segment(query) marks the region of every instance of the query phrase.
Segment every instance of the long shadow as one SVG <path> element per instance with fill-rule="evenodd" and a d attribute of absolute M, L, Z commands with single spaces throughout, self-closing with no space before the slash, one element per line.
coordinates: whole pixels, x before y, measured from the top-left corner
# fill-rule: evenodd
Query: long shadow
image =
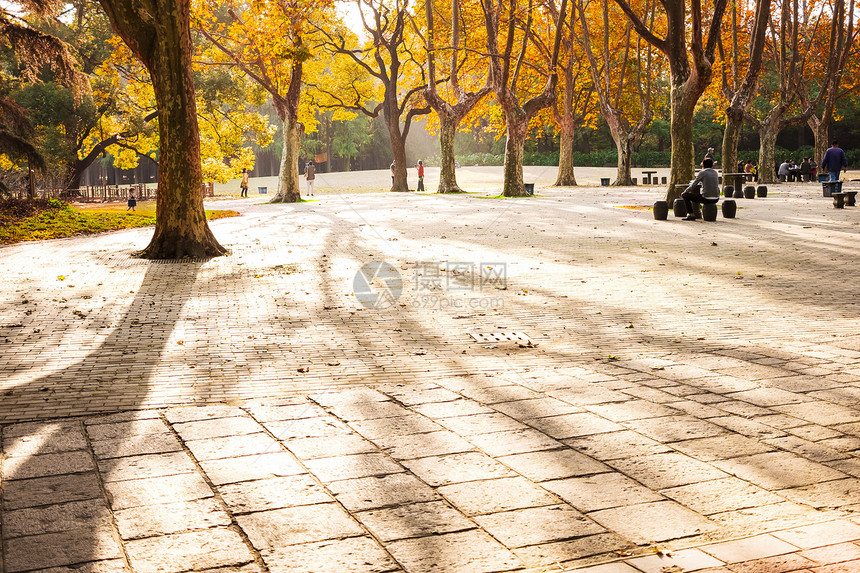
<path fill-rule="evenodd" d="M 416 312 L 403 311 L 395 308 L 391 311 L 390 324 L 392 332 L 391 337 L 395 344 L 401 344 L 408 348 L 413 348 L 419 345 L 426 347 L 431 355 L 435 351 L 443 352 L 448 350 L 435 335 L 427 330 L 427 322 Z M 631 310 L 620 305 L 615 307 L 607 301 L 600 303 L 583 299 L 582 303 L 595 308 L 600 307 L 608 316 L 603 325 L 597 327 L 608 340 L 618 333 L 605 323 L 611 321 L 618 323 L 630 320 L 644 327 L 648 321 L 648 315 L 645 311 Z M 360 321 L 356 324 L 341 323 L 334 333 L 335 340 L 347 340 L 365 337 L 370 343 L 364 348 L 371 357 L 374 349 L 384 351 L 389 347 L 373 337 L 374 331 L 364 328 L 365 321 Z M 650 346 L 669 350 L 675 343 L 673 334 L 668 332 L 649 332 Z M 358 238 L 353 234 L 340 233 L 332 236 L 325 249 L 331 252 L 342 252 L 344 244 L 351 244 Z M 325 304 L 333 308 L 344 300 L 328 282 L 322 280 L 319 287 L 323 290 Z M 556 363 L 581 363 L 581 358 L 563 350 L 546 353 Z M 695 351 L 702 354 L 717 354 L 726 347 L 720 343 L 697 343 Z M 535 301 L 518 302 L 518 306 L 529 307 L 537 313 L 546 312 L 546 308 L 541 308 L 539 302 Z M 460 364 L 465 372 L 469 370 L 468 360 L 453 356 L 452 361 Z M 691 270 L 705 275 L 704 266 L 682 263 Z M 536 293 L 548 298 L 557 293 L 538 287 Z M 525 413 L 537 417 L 548 414 L 538 409 Z M 379 369 L 385 365 L 384 361 L 370 359 Z M 684 380 L 684 384 L 695 386 L 696 380 Z M 703 387 L 702 392 L 711 392 L 711 388 Z M 577 302 L 573 300 L 569 304 L 575 308 Z M 575 379 L 571 379 L 571 386 L 576 387 Z M 636 400 L 636 395 L 630 395 L 629 400 Z M 388 232 L 397 225 L 386 227 Z M 683 401 L 683 396 L 678 396 L 678 402 Z M 760 349 L 767 356 L 767 349 Z M 786 375 L 792 375 L 791 371 L 786 370 Z M 363 250 L 372 250 L 368 245 Z M 399 337 L 395 332 L 404 332 Z M 408 383 L 405 375 L 403 382 Z"/>
<path fill-rule="evenodd" d="M 77 564 L 117 556 L 110 546 L 114 543 L 112 534 L 105 537 L 103 520 L 97 519 L 109 501 L 103 498 L 90 448 L 81 420 L 68 417 L 136 409 L 145 403 L 152 387 L 157 382 L 152 377 L 186 302 L 197 293 L 196 279 L 203 262 L 172 262 L 168 263 L 149 262 L 143 278 L 124 314 L 104 341 L 80 360 L 8 391 L 5 398 L 33 405 L 21 412 L 21 419 L 68 418 L 50 423 L 34 422 L 3 426 L 4 448 L 15 447 L 24 455 L 4 459 L 4 493 L 2 501 L 4 572 Z M 70 519 L 46 518 L 53 511 L 62 515 L 64 506 L 50 506 L 66 502 L 93 504 L 97 509 L 77 510 L 85 513 Z M 37 535 L 39 528 L 15 526 L 22 519 L 42 521 L 46 535 Z"/>

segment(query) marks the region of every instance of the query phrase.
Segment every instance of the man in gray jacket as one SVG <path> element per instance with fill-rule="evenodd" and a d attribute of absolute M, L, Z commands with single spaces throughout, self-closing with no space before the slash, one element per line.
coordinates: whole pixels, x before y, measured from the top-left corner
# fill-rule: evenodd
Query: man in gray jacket
<path fill-rule="evenodd" d="M 719 200 L 720 189 L 719 184 L 719 177 L 717 173 L 713 168 L 713 159 L 705 158 L 702 163 L 703 168 L 681 195 L 685 203 L 688 215 L 682 220 L 689 221 L 695 221 L 697 218 L 693 210 L 693 203 L 704 204 L 717 203 Z"/>

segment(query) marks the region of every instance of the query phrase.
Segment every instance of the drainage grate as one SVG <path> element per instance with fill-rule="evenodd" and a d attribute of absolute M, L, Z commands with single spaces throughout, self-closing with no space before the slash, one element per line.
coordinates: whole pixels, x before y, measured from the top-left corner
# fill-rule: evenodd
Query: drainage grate
<path fill-rule="evenodd" d="M 470 335 L 479 343 L 488 343 L 511 342 L 526 345 L 530 345 L 533 343 L 527 334 L 520 332 L 487 332 L 483 333 L 479 332 L 471 332 Z"/>

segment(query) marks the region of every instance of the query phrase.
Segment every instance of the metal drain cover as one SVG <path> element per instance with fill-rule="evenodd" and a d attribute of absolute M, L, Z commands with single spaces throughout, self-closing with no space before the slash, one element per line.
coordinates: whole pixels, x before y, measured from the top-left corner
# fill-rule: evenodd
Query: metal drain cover
<path fill-rule="evenodd" d="M 532 345 L 532 342 L 530 338 L 527 334 L 520 332 L 487 332 L 483 333 L 479 332 L 471 332 L 470 334 L 478 343 L 502 343 L 507 342 L 516 343 L 524 345 Z"/>

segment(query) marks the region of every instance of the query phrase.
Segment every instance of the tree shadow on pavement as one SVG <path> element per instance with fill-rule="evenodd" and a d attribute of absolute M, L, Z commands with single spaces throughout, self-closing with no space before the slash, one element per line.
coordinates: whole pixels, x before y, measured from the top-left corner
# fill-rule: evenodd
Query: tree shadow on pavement
<path fill-rule="evenodd" d="M 183 306 L 197 291 L 197 277 L 203 262 L 175 262 L 149 263 L 142 280 L 124 314 L 104 341 L 84 357 L 54 372 L 39 377 L 6 393 L 11 398 L 31 405 L 21 417 L 60 419 L 47 422 L 31 421 L 3 426 L 3 489 L 2 510 L 5 572 L 73 565 L 103 560 L 123 571 L 123 554 L 117 543 L 107 508 L 111 501 L 104 489 L 96 458 L 111 457 L 110 450 L 134 434 L 134 414 L 116 416 L 117 428 L 99 448 L 95 437 L 81 419 L 68 416 L 95 416 L 100 411 L 134 410 L 145 403 L 154 383 L 153 374 L 181 316 Z"/>

